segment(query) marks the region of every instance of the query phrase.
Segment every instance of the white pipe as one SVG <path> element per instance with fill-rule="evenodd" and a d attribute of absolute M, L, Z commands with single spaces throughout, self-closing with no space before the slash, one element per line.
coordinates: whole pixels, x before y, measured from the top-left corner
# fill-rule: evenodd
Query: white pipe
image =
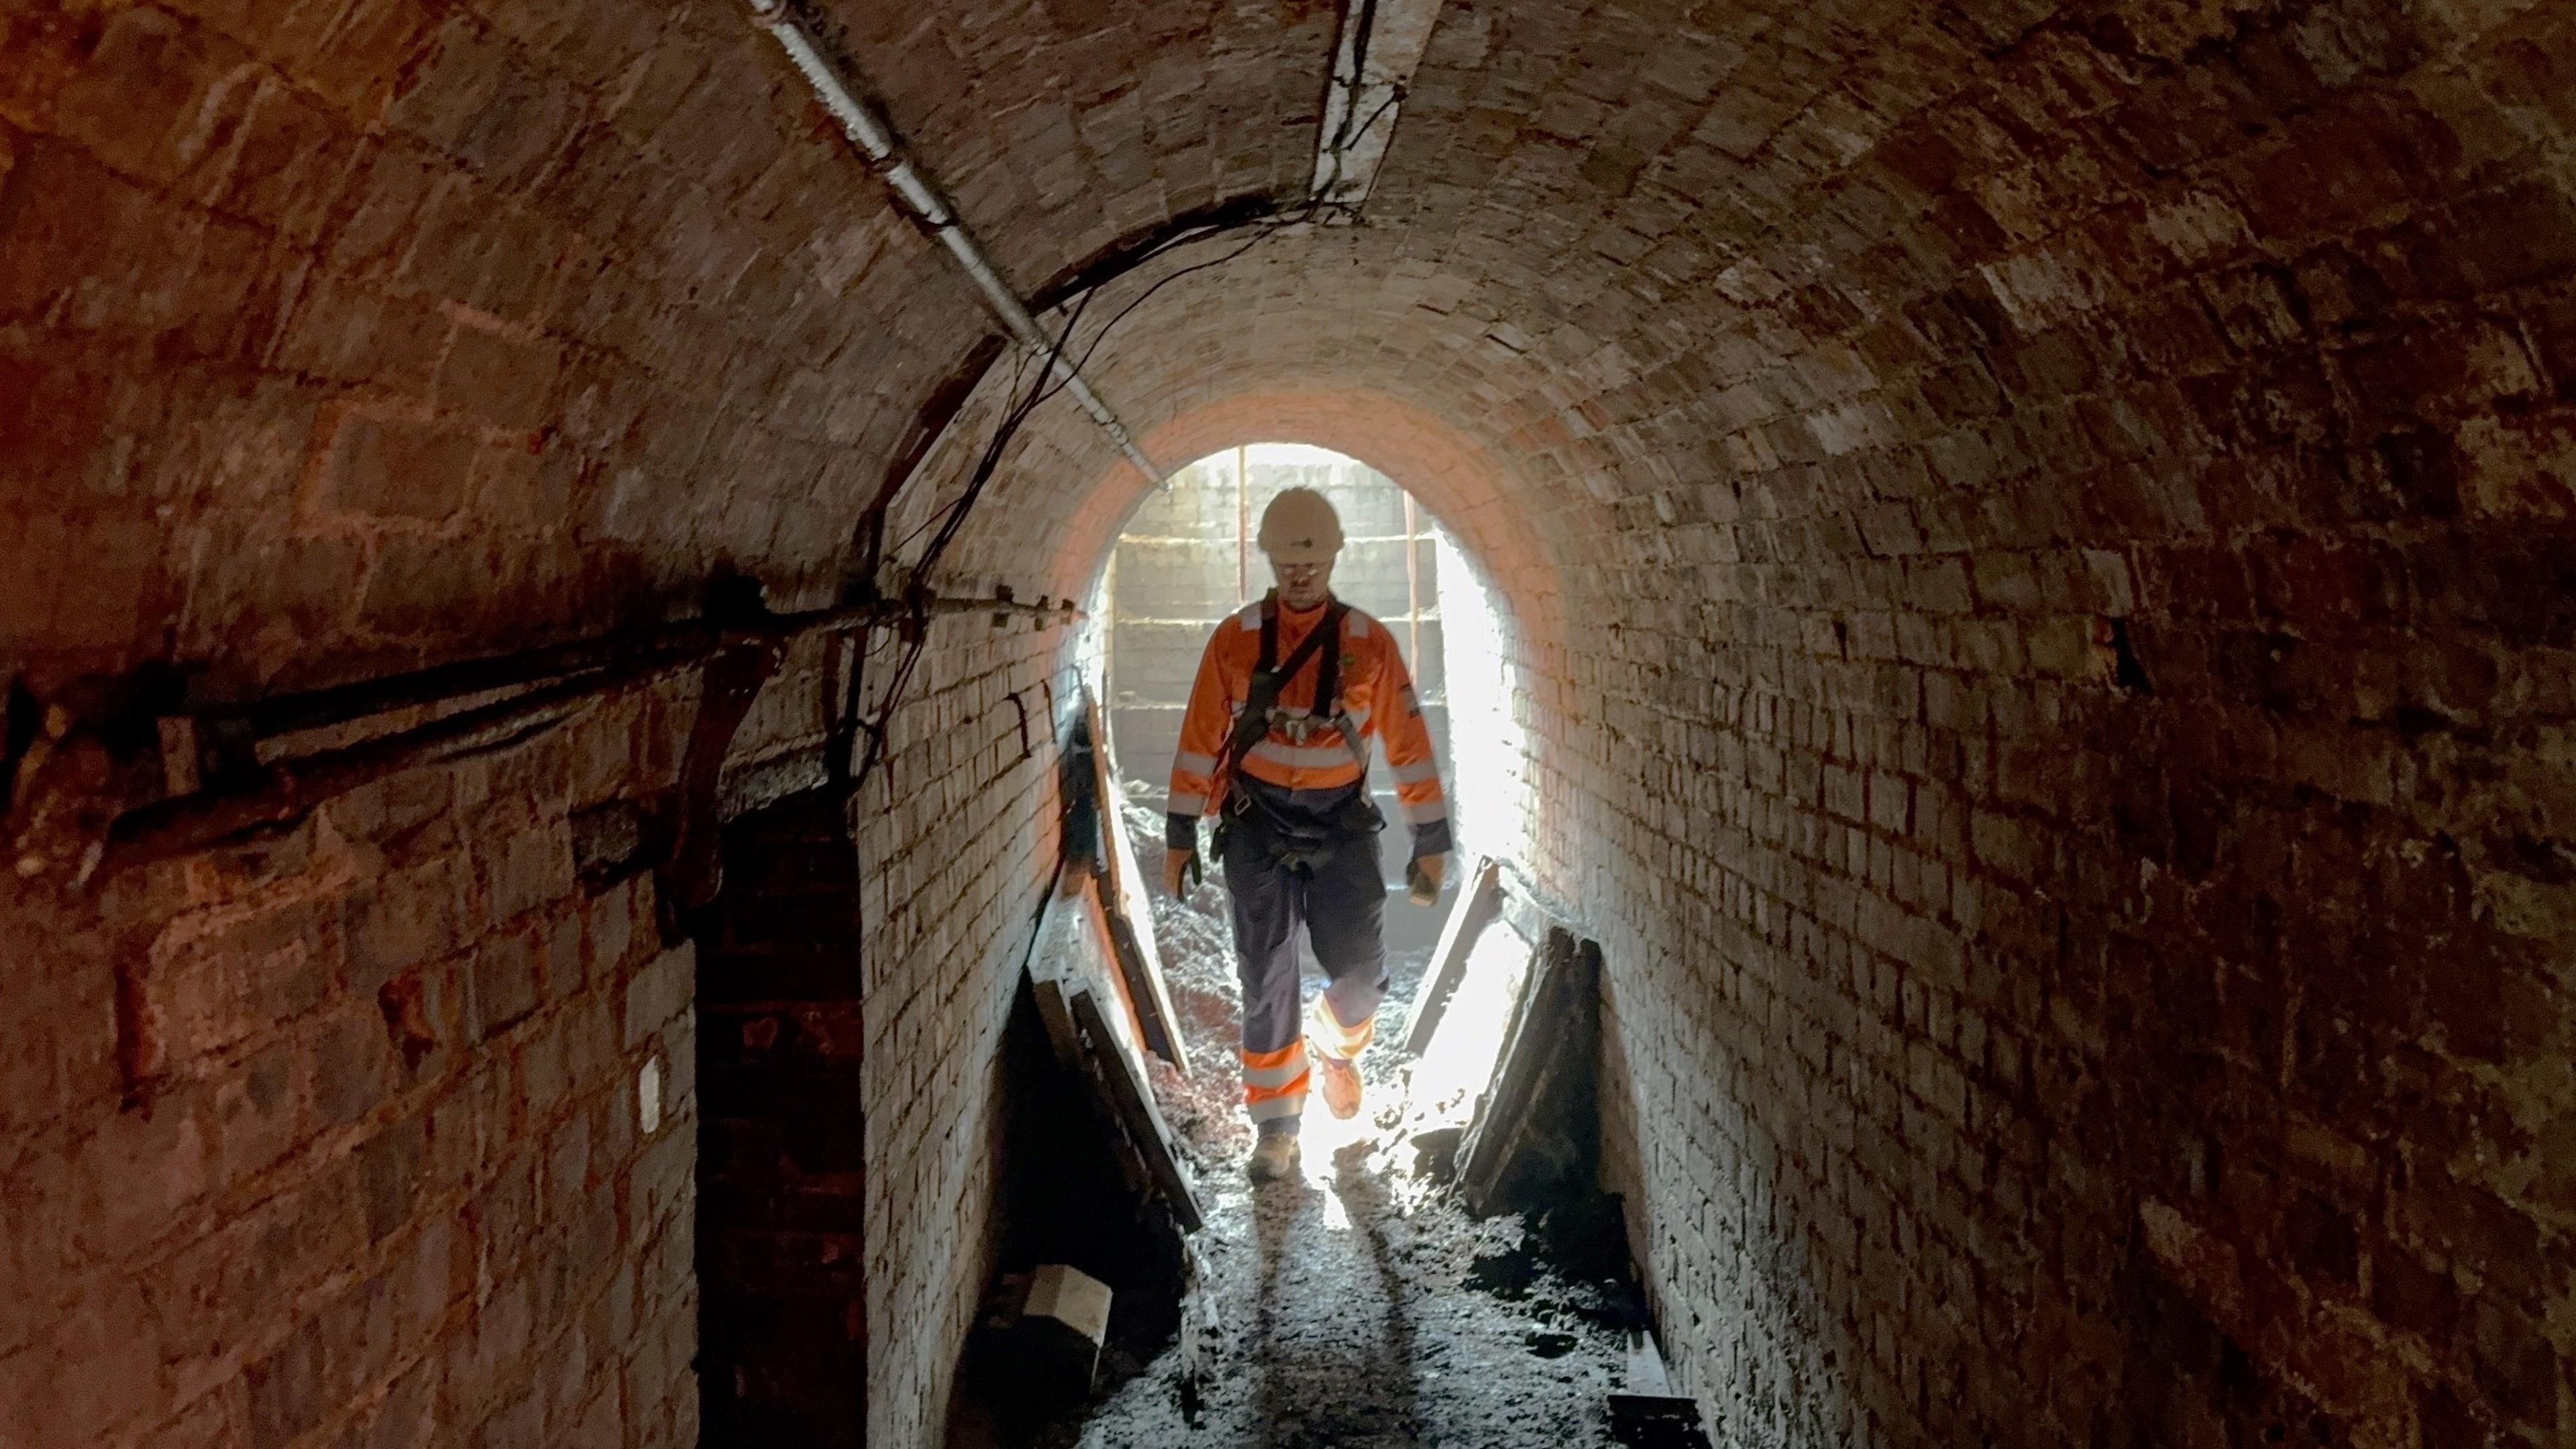
<path fill-rule="evenodd" d="M 1311 190 L 1314 199 L 1336 209 L 1326 219 L 1347 224 L 1367 200 L 1391 143 L 1403 99 L 1442 13 L 1441 0 L 1347 0 L 1336 40 Z"/>
<path fill-rule="evenodd" d="M 1050 358 L 1052 371 L 1064 388 L 1154 486 L 1159 486 L 1164 476 L 1105 402 L 1099 397 L 991 263 L 978 241 L 942 200 L 937 185 L 905 155 L 891 127 L 849 89 L 789 11 L 783 0 L 749 0 L 754 20 L 776 40 L 854 147 L 870 162 L 904 206 L 936 236 L 971 279 L 995 315 L 1021 345 Z"/>

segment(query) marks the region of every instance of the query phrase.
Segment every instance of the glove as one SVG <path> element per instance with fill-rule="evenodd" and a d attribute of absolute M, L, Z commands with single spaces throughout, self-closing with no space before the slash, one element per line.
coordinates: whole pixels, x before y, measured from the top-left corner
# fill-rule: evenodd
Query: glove
<path fill-rule="evenodd" d="M 1167 892 L 1176 898 L 1184 898 L 1204 880 L 1204 871 L 1195 850 L 1166 848 L 1163 876 Z"/>
<path fill-rule="evenodd" d="M 1429 906 L 1437 900 L 1445 874 L 1446 853 L 1435 853 L 1416 857 L 1408 862 L 1406 873 L 1409 899 L 1418 905 Z"/>

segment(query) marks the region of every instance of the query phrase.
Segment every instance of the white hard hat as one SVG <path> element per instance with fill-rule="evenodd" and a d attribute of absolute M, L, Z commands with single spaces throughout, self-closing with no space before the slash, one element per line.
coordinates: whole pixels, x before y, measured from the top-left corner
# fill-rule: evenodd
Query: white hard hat
<path fill-rule="evenodd" d="M 1321 492 L 1296 486 L 1278 493 L 1265 509 L 1256 539 L 1261 549 L 1276 564 L 1327 563 L 1335 557 L 1344 541 L 1337 513 Z"/>

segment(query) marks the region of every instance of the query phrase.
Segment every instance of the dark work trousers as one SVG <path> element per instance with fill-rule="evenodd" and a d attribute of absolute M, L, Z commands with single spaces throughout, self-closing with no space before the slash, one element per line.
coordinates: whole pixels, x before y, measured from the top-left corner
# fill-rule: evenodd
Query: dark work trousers
<path fill-rule="evenodd" d="M 1303 1108 L 1307 1079 L 1296 934 L 1302 923 L 1329 981 L 1313 1019 L 1314 1047 L 1321 1055 L 1348 1060 L 1368 1044 L 1389 981 L 1381 935 L 1385 892 L 1376 831 L 1339 828 L 1358 789 L 1288 792 L 1249 782 L 1261 797 L 1229 825 L 1221 856 L 1231 901 L 1242 1001 L 1242 1048 L 1248 1112 L 1266 1130 L 1292 1130 Z M 1286 836 L 1270 822 L 1283 816 L 1297 829 Z"/>

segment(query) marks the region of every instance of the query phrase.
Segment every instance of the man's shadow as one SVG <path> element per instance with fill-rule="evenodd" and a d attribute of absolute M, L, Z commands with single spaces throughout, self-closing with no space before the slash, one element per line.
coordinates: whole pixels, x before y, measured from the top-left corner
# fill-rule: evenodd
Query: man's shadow
<path fill-rule="evenodd" d="M 1259 1262 L 1251 1331 L 1244 1344 L 1249 1370 L 1259 1376 L 1258 1420 L 1248 1444 L 1259 1449 L 1390 1449 L 1417 1444 L 1415 1336 L 1407 1287 L 1397 1273 L 1385 1231 L 1385 1185 L 1364 1169 L 1366 1147 L 1355 1145 L 1337 1154 L 1331 1190 L 1349 1220 L 1347 1229 L 1329 1225 L 1326 1195 L 1301 1177 L 1263 1186 L 1254 1197 L 1254 1229 Z"/>

